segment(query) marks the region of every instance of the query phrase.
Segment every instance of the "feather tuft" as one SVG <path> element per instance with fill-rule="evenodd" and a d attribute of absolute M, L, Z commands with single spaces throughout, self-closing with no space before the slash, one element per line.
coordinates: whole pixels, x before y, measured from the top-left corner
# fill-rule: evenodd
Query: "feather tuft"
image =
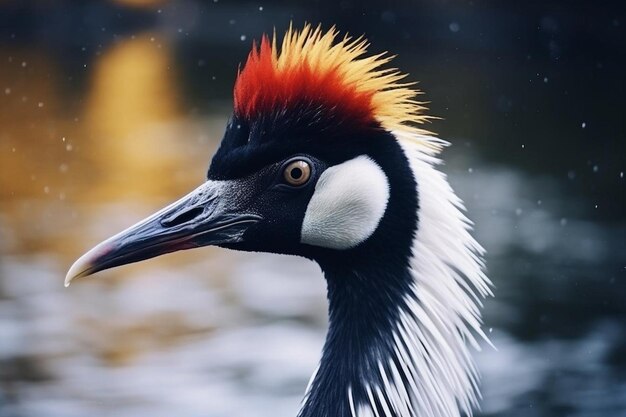
<path fill-rule="evenodd" d="M 264 34 L 258 47 L 255 42 L 245 65 L 238 74 L 234 89 L 234 106 L 236 115 L 251 120 L 273 112 L 287 111 L 291 108 L 304 104 L 342 114 L 344 120 L 349 120 L 353 125 L 367 126 L 377 122 L 388 131 L 400 129 L 418 134 L 428 133 L 417 127 L 431 118 L 424 114 L 424 104 L 416 99 L 420 93 L 411 83 L 401 82 L 407 75 L 394 68 L 381 68 L 394 58 L 386 53 L 367 56 L 368 43 L 363 37 L 353 38 L 347 35 L 337 41 L 339 33 L 334 27 L 324 33 L 319 25 L 314 29 L 308 23 L 300 32 L 290 26 L 278 49 L 276 33 L 271 40 Z"/>

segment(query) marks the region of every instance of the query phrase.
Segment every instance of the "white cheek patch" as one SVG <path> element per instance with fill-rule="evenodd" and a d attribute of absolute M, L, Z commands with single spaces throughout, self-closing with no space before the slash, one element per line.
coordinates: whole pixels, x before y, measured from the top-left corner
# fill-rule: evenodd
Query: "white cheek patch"
<path fill-rule="evenodd" d="M 301 243 L 335 249 L 348 249 L 356 246 L 370 237 L 377 227 L 385 212 L 389 197 L 389 185 L 387 177 L 378 164 L 368 157 L 363 155 L 327 169 L 320 177 L 316 185 L 315 191 L 308 205 L 303 221 L 301 233 Z"/>

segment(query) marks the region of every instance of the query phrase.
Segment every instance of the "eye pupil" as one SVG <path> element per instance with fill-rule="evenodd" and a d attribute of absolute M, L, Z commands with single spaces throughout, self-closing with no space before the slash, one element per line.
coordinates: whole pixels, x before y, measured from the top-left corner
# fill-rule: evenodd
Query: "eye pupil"
<path fill-rule="evenodd" d="M 302 170 L 299 168 L 296 167 L 291 170 L 290 174 L 292 178 L 296 179 L 296 180 L 301 178 L 303 174 Z"/>

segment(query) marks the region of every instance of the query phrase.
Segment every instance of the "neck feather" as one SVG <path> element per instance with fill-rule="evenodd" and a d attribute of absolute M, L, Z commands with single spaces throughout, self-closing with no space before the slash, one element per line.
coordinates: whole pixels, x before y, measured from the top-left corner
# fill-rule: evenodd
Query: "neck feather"
<path fill-rule="evenodd" d="M 386 270 L 357 270 L 350 268 L 324 269 L 328 285 L 329 311 L 329 328 L 320 365 L 310 385 L 300 417 L 314 417 L 357 416 L 355 407 L 373 402 L 381 411 L 384 406 L 378 397 L 387 382 L 382 374 L 392 375 L 390 360 L 394 358 L 394 329 L 401 320 L 401 313 L 406 310 L 405 299 L 410 290 L 412 279 L 407 265 Z"/>
<path fill-rule="evenodd" d="M 409 161 L 417 184 L 419 199 L 418 226 L 408 259 L 393 259 L 375 263 L 386 268 L 323 267 L 328 283 L 329 313 L 329 329 L 320 364 L 308 388 L 299 417 L 459 417 L 463 412 L 470 416 L 479 396 L 477 371 L 472 361 L 468 345 L 479 348 L 477 337 L 487 339 L 481 329 L 480 298 L 490 295 L 490 282 L 483 272 L 482 249 L 470 234 L 471 227 L 461 202 L 451 189 L 444 174 L 434 168 L 438 163 L 434 149 L 442 144 L 434 139 L 395 132 Z M 427 142 L 435 142 L 432 147 L 424 146 Z"/>

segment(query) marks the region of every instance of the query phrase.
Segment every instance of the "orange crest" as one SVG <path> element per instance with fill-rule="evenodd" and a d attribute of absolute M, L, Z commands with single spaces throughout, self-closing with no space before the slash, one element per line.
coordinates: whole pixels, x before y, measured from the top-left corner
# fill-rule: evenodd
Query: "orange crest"
<path fill-rule="evenodd" d="M 338 33 L 334 27 L 324 34 L 319 26 L 313 30 L 310 25 L 306 25 L 301 32 L 289 28 L 284 37 L 279 52 L 275 34 L 271 43 L 267 36 L 263 36 L 260 47 L 254 46 L 243 69 L 239 72 L 234 89 L 234 100 L 235 112 L 238 116 L 250 119 L 275 111 L 287 110 L 303 103 L 340 113 L 353 122 L 367 124 L 377 120 L 386 130 L 404 129 L 423 134 L 415 125 L 423 123 L 429 117 L 422 114 L 424 107 L 415 98 L 419 92 L 406 83 L 398 82 L 406 76 L 395 69 L 380 69 L 393 58 L 384 53 L 372 56 L 365 56 L 368 45 L 364 38 L 353 39 L 347 36 L 335 43 Z"/>

